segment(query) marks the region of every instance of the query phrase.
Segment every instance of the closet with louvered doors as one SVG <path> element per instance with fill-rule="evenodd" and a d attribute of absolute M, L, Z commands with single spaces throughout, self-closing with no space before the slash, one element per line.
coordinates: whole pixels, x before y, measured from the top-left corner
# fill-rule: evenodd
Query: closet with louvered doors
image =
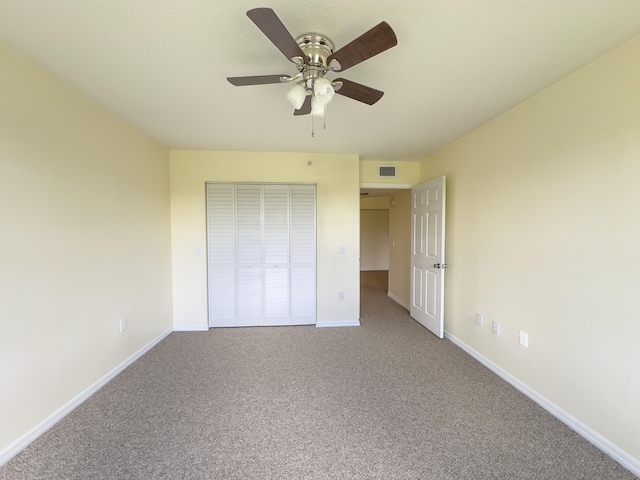
<path fill-rule="evenodd" d="M 289 325 L 316 324 L 316 185 L 300 184 L 251 184 L 207 183 L 208 294 L 210 327 Z"/>

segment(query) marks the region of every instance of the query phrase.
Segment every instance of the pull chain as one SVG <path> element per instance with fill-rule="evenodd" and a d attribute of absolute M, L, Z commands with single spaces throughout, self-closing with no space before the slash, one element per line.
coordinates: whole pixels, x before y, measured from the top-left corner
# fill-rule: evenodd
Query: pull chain
<path fill-rule="evenodd" d="M 327 131 L 326 118 L 326 112 L 327 110 L 326 105 L 322 107 L 323 109 L 322 115 L 323 117 L 323 129 Z M 311 117 L 311 138 L 315 137 L 314 122 L 314 118 L 312 117 L 316 116 L 312 112 Z"/>

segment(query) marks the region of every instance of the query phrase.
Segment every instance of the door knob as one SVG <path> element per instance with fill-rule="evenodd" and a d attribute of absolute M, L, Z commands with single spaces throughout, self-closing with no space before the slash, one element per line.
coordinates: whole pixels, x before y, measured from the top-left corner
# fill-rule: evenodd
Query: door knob
<path fill-rule="evenodd" d="M 441 263 L 437 263 L 433 265 L 434 268 L 441 269 L 445 269 L 447 268 L 447 264 L 446 263 L 440 264 Z"/>

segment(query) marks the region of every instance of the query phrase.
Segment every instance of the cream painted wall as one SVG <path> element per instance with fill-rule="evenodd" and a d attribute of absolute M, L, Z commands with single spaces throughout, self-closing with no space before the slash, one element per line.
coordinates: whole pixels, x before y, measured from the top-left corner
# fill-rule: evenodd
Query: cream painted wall
<path fill-rule="evenodd" d="M 360 214 L 360 270 L 364 271 L 389 270 L 389 209 L 361 209 Z"/>
<path fill-rule="evenodd" d="M 447 264 L 445 320 L 446 330 L 640 462 L 640 382 L 638 378 L 640 367 L 640 220 L 640 37 L 614 51 L 422 162 L 422 181 L 447 174 Z M 529 333 L 529 349 L 518 345 L 518 331 Z M 500 321 L 500 335 L 491 334 L 491 320 Z M 485 315 L 485 327 L 475 325 L 476 311 Z"/>
<path fill-rule="evenodd" d="M 390 197 L 386 196 L 381 196 L 379 197 L 365 197 L 360 199 L 360 210 L 369 210 L 371 209 L 376 210 L 384 209 L 388 210 L 390 207 Z"/>
<path fill-rule="evenodd" d="M 193 330 L 207 329 L 207 285 L 205 181 L 239 182 L 313 183 L 317 184 L 317 323 L 346 322 L 359 322 L 359 164 L 357 156 L 278 153 L 199 151 L 175 150 L 170 152 L 171 164 L 171 198 L 174 308 L 174 324 L 176 329 Z M 339 300 L 338 294 L 344 291 L 344 300 Z M 344 247 L 345 254 L 340 254 L 340 246 Z"/>
<path fill-rule="evenodd" d="M 410 302 L 411 222 L 411 190 L 397 190 L 390 198 L 391 204 L 389 212 L 389 229 L 390 233 L 389 250 L 389 285 L 388 292 L 390 297 L 403 306 L 408 309 Z"/>
<path fill-rule="evenodd" d="M 0 329 L 0 453 L 7 451 L 32 429 L 152 341 L 172 328 L 168 150 L 0 45 Z M 128 318 L 128 330 L 119 334 L 119 319 Z"/>
<path fill-rule="evenodd" d="M 389 196 L 382 196 L 378 197 L 360 197 L 360 271 L 383 270 L 389 270 L 389 257 L 388 253 L 389 237 L 389 216 L 388 212 L 389 208 L 390 200 Z"/>

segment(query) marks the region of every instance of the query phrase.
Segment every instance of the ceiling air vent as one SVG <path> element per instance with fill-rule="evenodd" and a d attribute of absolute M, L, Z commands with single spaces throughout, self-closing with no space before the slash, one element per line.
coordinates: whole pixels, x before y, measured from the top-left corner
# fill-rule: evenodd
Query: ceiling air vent
<path fill-rule="evenodd" d="M 396 175 L 396 166 L 379 166 L 379 176 L 382 177 L 395 177 Z"/>

